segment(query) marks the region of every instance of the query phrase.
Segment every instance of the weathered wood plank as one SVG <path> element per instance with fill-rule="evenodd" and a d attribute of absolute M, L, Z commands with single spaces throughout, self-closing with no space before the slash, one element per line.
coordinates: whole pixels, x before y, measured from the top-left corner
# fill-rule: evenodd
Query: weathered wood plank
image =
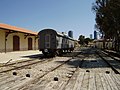
<path fill-rule="evenodd" d="M 75 84 L 78 74 L 79 76 L 79 71 L 78 69 L 70 79 L 68 83 L 65 87 L 64 89 L 67 90 L 73 90 L 73 88 Z"/>
<path fill-rule="evenodd" d="M 89 73 L 85 73 L 83 81 L 81 86 L 81 90 L 88 90 L 89 82 L 89 76 L 90 74 Z"/>
<path fill-rule="evenodd" d="M 97 72 L 95 76 L 96 88 L 98 90 L 103 90 L 103 87 L 100 79 L 101 79 L 98 73 Z"/>
<path fill-rule="evenodd" d="M 106 85 L 107 90 L 112 90 L 112 88 L 111 88 L 107 78 L 106 79 L 105 74 L 103 74 L 103 78 Z"/>
<path fill-rule="evenodd" d="M 116 84 L 119 89 L 120 87 L 120 75 L 118 74 L 112 74 L 111 77 Z M 118 75 L 118 79 L 117 77 Z"/>
<path fill-rule="evenodd" d="M 0 82 L 0 87 L 4 85 L 6 85 L 11 82 L 12 82 L 16 81 L 14 80 L 21 77 L 17 76 L 15 77 L 13 77 L 5 79 L 4 81 Z"/>
<path fill-rule="evenodd" d="M 5 80 L 9 79 L 11 76 L 9 76 L 5 75 L 5 76 L 0 77 L 0 83 Z"/>
<path fill-rule="evenodd" d="M 95 74 L 94 73 L 90 73 L 89 83 L 88 90 L 96 90 L 95 78 Z"/>
<path fill-rule="evenodd" d="M 50 82 L 46 85 L 45 86 L 44 90 L 53 90 L 53 86 L 57 83 L 56 81 L 52 81 Z"/>
<path fill-rule="evenodd" d="M 27 88 L 29 90 L 29 89 L 36 90 L 44 90 L 44 89 L 48 83 L 52 82 L 51 81 L 45 80 L 40 80 L 39 83 L 34 84 L 30 87 Z M 26 87 L 25 89 L 26 90 Z"/>
<path fill-rule="evenodd" d="M 110 89 L 106 87 L 108 86 L 105 85 L 107 85 L 103 76 L 104 74 L 103 73 L 99 73 L 102 85 L 104 90 L 108 90 Z"/>
<path fill-rule="evenodd" d="M 54 90 L 64 90 L 65 85 L 66 83 L 65 82 L 61 82 L 56 89 L 55 87 Z"/>
<path fill-rule="evenodd" d="M 77 77 L 73 90 L 80 90 L 81 88 L 82 82 L 84 77 L 84 73 L 82 72 L 81 71 Z"/>
<path fill-rule="evenodd" d="M 116 85 L 116 84 L 112 79 L 110 76 L 110 75 L 107 74 L 105 75 L 108 80 L 109 83 L 112 89 L 113 90 L 119 90 L 117 86 Z"/>
<path fill-rule="evenodd" d="M 115 81 L 117 86 L 118 86 L 119 89 L 120 87 L 120 75 L 118 74 L 112 74 L 112 77 L 114 81 Z"/>

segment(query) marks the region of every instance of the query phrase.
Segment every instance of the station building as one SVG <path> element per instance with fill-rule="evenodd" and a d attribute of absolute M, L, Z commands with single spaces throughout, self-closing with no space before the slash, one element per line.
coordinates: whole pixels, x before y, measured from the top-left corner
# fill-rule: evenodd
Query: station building
<path fill-rule="evenodd" d="M 105 48 L 108 49 L 112 49 L 113 48 L 113 44 L 112 40 L 108 39 L 104 40 L 105 39 L 97 39 L 99 40 L 94 40 L 94 46 L 101 49 L 104 49 L 104 45 L 105 43 Z"/>
<path fill-rule="evenodd" d="M 1 24 L 0 22 L 0 52 L 6 52 L 4 53 L 8 52 L 17 51 L 34 50 L 37 50 L 38 48 L 38 37 L 37 32 L 35 32 L 21 28 L 5 24 Z"/>

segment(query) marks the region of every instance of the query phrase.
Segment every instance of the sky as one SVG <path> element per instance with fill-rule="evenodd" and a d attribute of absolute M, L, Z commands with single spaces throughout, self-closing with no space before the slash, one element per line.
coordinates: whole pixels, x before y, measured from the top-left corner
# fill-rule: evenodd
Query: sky
<path fill-rule="evenodd" d="M 68 33 L 69 30 L 73 31 L 73 35 L 75 39 L 79 39 L 77 38 L 81 35 L 87 36 L 85 37 L 90 37 L 90 34 L 93 34 L 94 30 L 95 18 L 95 16 L 92 10 L 91 11 L 92 5 L 92 3 L 96 0 L 0 0 L 0 23 L 3 23 L 23 28 L 34 31 L 34 32 L 38 32 L 43 29 L 50 28 L 54 29 L 59 32 L 64 32 Z"/>

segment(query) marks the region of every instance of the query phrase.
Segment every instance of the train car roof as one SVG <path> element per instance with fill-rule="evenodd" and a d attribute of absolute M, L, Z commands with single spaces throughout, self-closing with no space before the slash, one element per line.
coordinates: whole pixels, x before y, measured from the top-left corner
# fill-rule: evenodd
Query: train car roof
<path fill-rule="evenodd" d="M 57 31 L 53 29 L 44 29 L 39 32 L 39 33 L 44 31 L 51 30 L 53 32 L 54 32 L 59 36 L 73 40 L 74 40 L 74 39 L 64 34 Z"/>
<path fill-rule="evenodd" d="M 69 39 L 74 40 L 74 39 L 68 36 L 67 35 L 56 31 L 57 35 L 64 37 Z"/>

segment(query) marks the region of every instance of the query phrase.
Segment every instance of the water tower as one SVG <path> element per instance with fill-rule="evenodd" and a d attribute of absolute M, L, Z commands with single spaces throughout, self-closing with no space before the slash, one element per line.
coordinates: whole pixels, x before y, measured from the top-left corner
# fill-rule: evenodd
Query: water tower
<path fill-rule="evenodd" d="M 69 37 L 73 38 L 73 31 L 69 31 L 68 34 Z"/>

